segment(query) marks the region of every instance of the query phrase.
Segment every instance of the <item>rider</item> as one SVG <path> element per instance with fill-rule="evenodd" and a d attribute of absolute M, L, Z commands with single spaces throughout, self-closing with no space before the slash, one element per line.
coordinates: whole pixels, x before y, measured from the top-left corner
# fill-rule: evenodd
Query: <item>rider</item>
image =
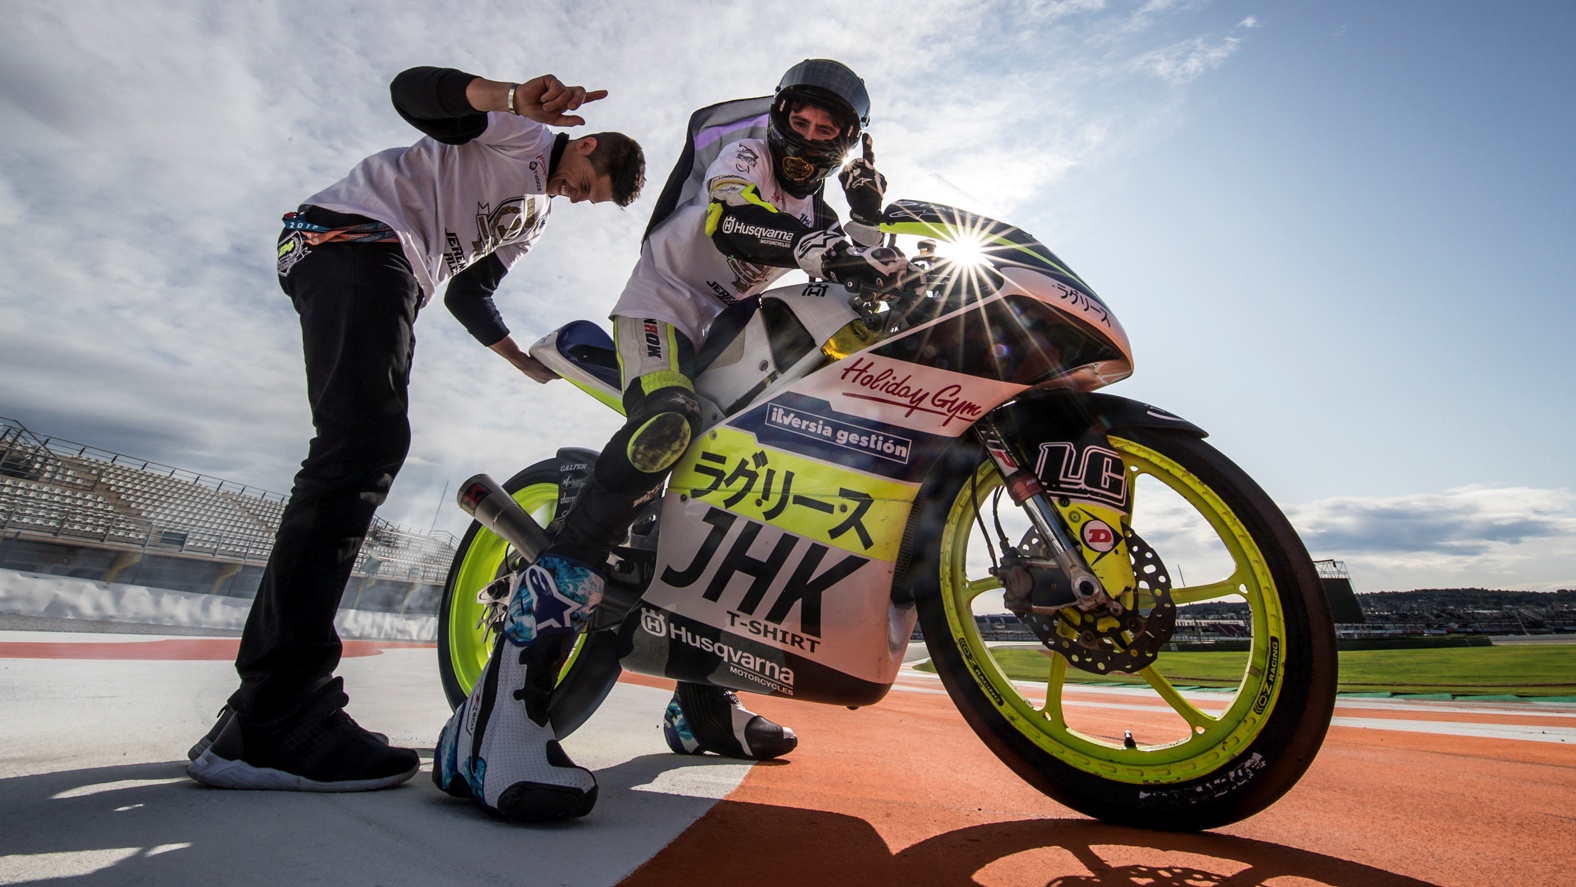
<path fill-rule="evenodd" d="M 874 167 L 870 136 L 863 134 L 863 154 L 839 175 L 852 220 L 842 227 L 823 199 L 824 181 L 860 143 L 870 106 L 864 82 L 840 62 L 810 58 L 788 69 L 774 93 L 764 140 L 747 138 L 727 145 L 707 169 L 704 189 L 650 230 L 637 265 L 612 313 L 627 422 L 602 451 L 582 492 L 559 522 L 550 547 L 522 574 L 517 574 L 501 635 L 472 695 L 444 726 L 432 772 L 439 787 L 510 818 L 538 820 L 584 815 L 595 803 L 596 783 L 590 772 L 573 764 L 558 744 L 547 716 L 548 700 L 560 663 L 604 593 L 604 565 L 643 504 L 653 498 L 698 429 L 700 411 L 692 385 L 696 347 L 709 323 L 728 305 L 753 297 L 792 268 L 842 284 L 884 286 L 907 265 L 896 251 L 878 246 L 885 179 Z M 666 712 L 664 733 L 671 749 L 692 755 L 703 751 L 756 760 L 786 755 L 798 742 L 792 731 L 744 709 L 730 690 L 680 682 Z M 524 703 L 498 705 L 506 697 Z"/>

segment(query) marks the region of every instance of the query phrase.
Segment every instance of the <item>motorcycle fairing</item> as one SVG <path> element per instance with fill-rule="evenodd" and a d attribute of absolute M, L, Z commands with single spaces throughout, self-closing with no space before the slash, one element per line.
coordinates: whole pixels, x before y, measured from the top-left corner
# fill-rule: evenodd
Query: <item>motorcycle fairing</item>
<path fill-rule="evenodd" d="M 1015 226 L 949 206 L 922 201 L 899 200 L 888 206 L 883 213 L 881 228 L 886 233 L 934 238 L 950 242 L 963 242 L 975 247 L 982 258 L 998 268 L 1017 266 L 1036 270 L 1080 291 L 1104 307 L 1091 288 L 1050 250 L 1034 238 Z"/>
<path fill-rule="evenodd" d="M 898 201 L 885 210 L 881 230 L 890 234 L 933 238 L 971 253 L 969 258 L 930 254 L 931 270 L 946 281 L 937 293 L 901 309 L 906 312 L 934 313 L 940 316 L 882 344 L 875 352 L 908 361 L 1029 385 L 1094 390 L 1132 374 L 1132 350 L 1124 329 L 1105 303 L 1049 249 L 1016 227 L 951 207 L 916 201 Z"/>
<path fill-rule="evenodd" d="M 713 680 L 738 689 L 855 705 L 871 702 L 872 687 L 887 688 L 895 678 L 914 618 L 912 609 L 895 615 L 888 594 L 898 549 L 919 484 L 872 475 L 829 461 L 768 446 L 750 432 L 727 424 L 704 433 L 676 468 L 663 504 L 656 573 L 643 598 L 642 614 L 658 611 L 668 617 L 666 648 L 633 648 L 624 666 L 674 677 L 701 669 Z"/>
<path fill-rule="evenodd" d="M 1161 408 L 1121 396 L 1093 392 L 1083 393 L 1051 390 L 1029 392 L 997 410 L 995 416 L 1004 417 L 1025 435 L 1054 439 L 1076 433 L 1083 428 L 1097 428 L 1106 432 L 1130 428 L 1149 428 L 1159 430 L 1180 430 L 1201 438 L 1209 436 L 1205 430 L 1185 419 Z"/>

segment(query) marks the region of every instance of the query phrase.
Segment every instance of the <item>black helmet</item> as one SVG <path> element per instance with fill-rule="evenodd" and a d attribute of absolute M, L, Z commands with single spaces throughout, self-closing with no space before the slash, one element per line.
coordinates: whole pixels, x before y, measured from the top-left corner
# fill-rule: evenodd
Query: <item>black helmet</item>
<path fill-rule="evenodd" d="M 777 179 L 784 191 L 796 197 L 805 197 L 814 191 L 826 177 L 841 166 L 846 155 L 858 142 L 862 127 L 869 123 L 869 98 L 863 81 L 842 63 L 826 59 L 808 59 L 788 69 L 777 87 L 769 117 L 768 142 Z M 832 140 L 811 141 L 796 133 L 788 121 L 793 109 L 804 104 L 814 105 L 831 113 L 839 122 L 840 134 Z"/>

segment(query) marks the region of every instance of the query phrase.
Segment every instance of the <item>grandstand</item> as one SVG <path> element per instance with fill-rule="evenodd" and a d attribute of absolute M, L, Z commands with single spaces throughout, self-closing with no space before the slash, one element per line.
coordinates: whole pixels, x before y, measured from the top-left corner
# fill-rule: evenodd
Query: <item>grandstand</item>
<path fill-rule="evenodd" d="M 15 420 L 0 417 L 0 568 L 250 599 L 255 594 L 286 499 L 282 495 L 61 439 L 37 435 Z M 434 615 L 457 542 L 451 534 L 412 531 L 376 518 L 358 557 L 342 606 L 365 610 Z"/>

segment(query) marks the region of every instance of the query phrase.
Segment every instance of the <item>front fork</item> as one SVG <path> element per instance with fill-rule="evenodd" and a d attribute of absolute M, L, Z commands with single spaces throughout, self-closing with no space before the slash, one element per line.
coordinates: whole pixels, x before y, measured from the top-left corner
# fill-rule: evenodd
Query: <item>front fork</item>
<path fill-rule="evenodd" d="M 1126 515 L 1115 509 L 1086 502 L 1074 504 L 1068 496 L 1052 496 L 1033 466 L 1027 465 L 1027 454 L 1022 446 L 1010 446 L 992 416 L 977 422 L 974 431 L 1003 477 L 1006 492 L 1031 521 L 1034 535 L 1042 544 L 1045 557 L 1026 555 L 1002 536 L 1003 556 L 991 570 L 1003 584 L 1005 606 L 1017 616 L 1052 615 L 1072 606 L 1086 613 L 1121 617 L 1136 583 L 1121 537 Z M 1076 536 L 1068 524 L 1086 527 L 1083 533 Z M 1117 456 L 1116 471 L 1124 471 Z M 1097 525 L 1105 529 L 1090 532 Z M 990 530 L 982 525 L 988 539 Z M 1121 557 L 1111 558 L 1119 549 Z"/>

